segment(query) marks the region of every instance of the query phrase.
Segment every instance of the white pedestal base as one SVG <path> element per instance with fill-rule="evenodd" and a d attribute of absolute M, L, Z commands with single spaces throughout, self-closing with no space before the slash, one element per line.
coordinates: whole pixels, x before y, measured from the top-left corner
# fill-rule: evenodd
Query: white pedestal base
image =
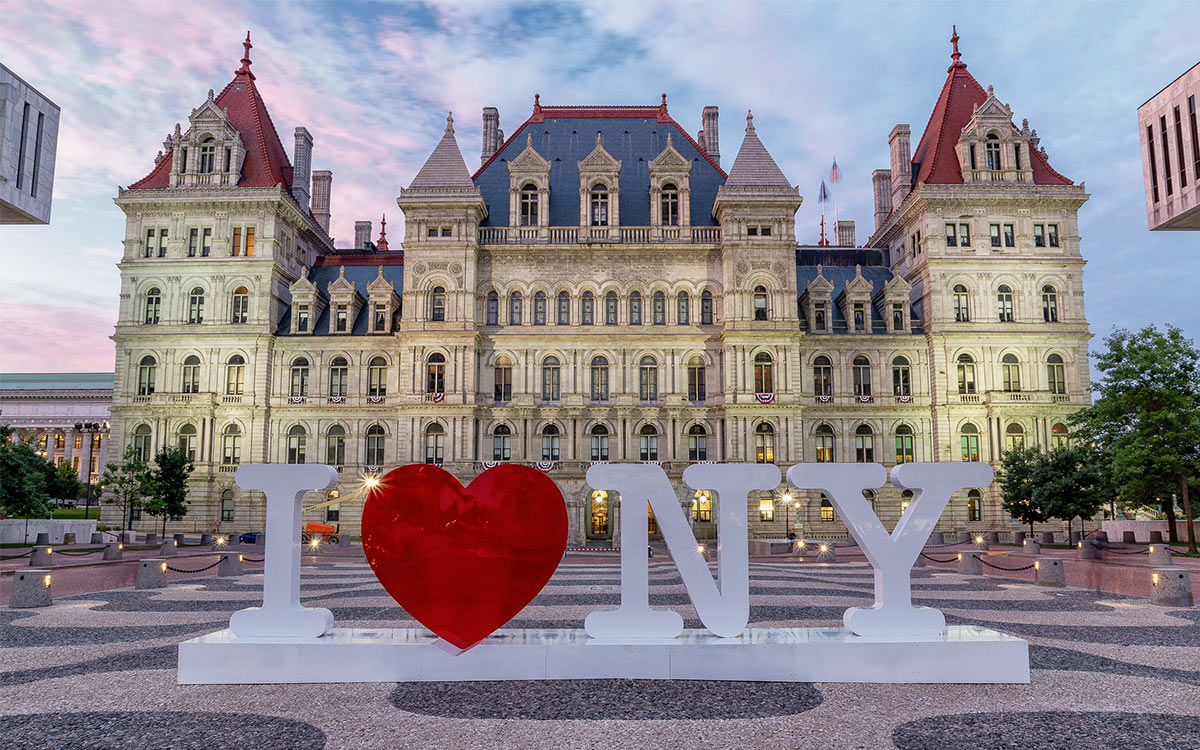
<path fill-rule="evenodd" d="M 513 680 L 617 678 L 829 682 L 930 683 L 1029 683 L 1028 642 L 984 628 L 951 625 L 944 636 L 930 639 L 869 639 L 853 636 L 841 628 L 748 629 L 736 638 L 720 638 L 705 630 L 687 630 L 677 639 L 654 642 L 611 642 L 589 638 L 583 630 L 501 630 L 465 652 L 454 655 L 434 644 L 440 639 L 423 629 L 335 629 L 323 637 L 291 639 L 236 637 L 227 629 L 179 644 L 178 684 L 237 684 Z"/>

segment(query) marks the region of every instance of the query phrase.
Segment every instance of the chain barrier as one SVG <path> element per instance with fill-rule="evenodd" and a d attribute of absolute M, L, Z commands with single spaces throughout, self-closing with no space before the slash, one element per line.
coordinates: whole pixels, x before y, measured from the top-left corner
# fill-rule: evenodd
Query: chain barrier
<path fill-rule="evenodd" d="M 935 562 L 942 563 L 946 563 L 955 562 L 957 558 L 942 559 L 931 557 L 923 552 L 919 554 L 926 559 Z"/>
<path fill-rule="evenodd" d="M 969 544 L 973 543 L 969 541 L 965 542 L 959 542 L 945 543 L 941 544 L 931 545 L 924 545 L 928 548 L 941 548 L 957 546 L 965 544 Z"/>
<path fill-rule="evenodd" d="M 1107 554 L 1126 555 L 1132 555 L 1145 554 L 1149 552 L 1148 546 L 1146 549 L 1131 551 L 1122 551 L 1106 548 L 1102 548 L 1102 551 Z"/>
<path fill-rule="evenodd" d="M 88 551 L 70 551 L 60 550 L 54 553 L 55 555 L 78 556 L 85 556 L 95 554 L 102 551 L 102 549 L 95 549 Z"/>
<path fill-rule="evenodd" d="M 195 573 L 204 572 L 218 566 L 222 559 L 218 559 L 217 561 L 205 567 L 197 569 L 182 569 L 167 565 L 167 569 L 175 572 L 186 573 Z"/>
<path fill-rule="evenodd" d="M 243 557 L 243 562 L 254 562 L 252 563 L 264 562 L 265 558 L 260 558 L 256 559 L 247 557 Z"/>
<path fill-rule="evenodd" d="M 1007 568 L 990 563 L 978 555 L 973 556 L 984 565 L 992 568 L 1011 572 L 1016 571 L 1021 571 L 1033 569 L 1035 568 L 1035 564 L 1031 564 L 1026 566 L 1015 568 Z"/>
<path fill-rule="evenodd" d="M 28 557 L 32 555 L 33 549 L 27 552 L 19 555 L 0 556 L 0 560 L 7 560 L 18 559 Z"/>

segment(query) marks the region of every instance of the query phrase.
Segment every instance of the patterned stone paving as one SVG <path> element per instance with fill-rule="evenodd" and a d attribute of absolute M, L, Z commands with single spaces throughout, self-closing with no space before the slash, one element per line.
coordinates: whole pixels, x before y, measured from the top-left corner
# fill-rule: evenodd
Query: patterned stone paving
<path fill-rule="evenodd" d="M 155 591 L 116 590 L 63 598 L 45 610 L 0 610 L 0 748 L 270 747 L 275 748 L 454 747 L 701 747 L 994 748 L 1200 748 L 1200 610 L 1159 608 L 1142 599 L 1070 589 L 1045 589 L 1021 582 L 919 568 L 913 572 L 915 601 L 944 610 L 949 623 L 986 625 L 1031 641 L 1032 685 L 882 685 L 674 682 L 636 680 L 263 686 L 176 686 L 174 672 L 177 642 L 224 626 L 231 611 L 257 602 L 262 576 L 187 579 Z M 751 564 L 751 624 L 759 626 L 837 626 L 846 607 L 870 603 L 872 572 L 861 562 L 824 566 L 788 561 Z M 408 627 L 417 625 L 380 587 L 364 562 L 324 562 L 303 567 L 302 599 L 306 605 L 330 607 L 342 627 Z M 593 607 L 617 605 L 619 585 L 616 559 L 568 559 L 542 593 L 511 623 L 511 627 L 578 627 Z M 701 627 L 672 562 L 651 561 L 651 604 L 676 608 L 688 627 Z"/>

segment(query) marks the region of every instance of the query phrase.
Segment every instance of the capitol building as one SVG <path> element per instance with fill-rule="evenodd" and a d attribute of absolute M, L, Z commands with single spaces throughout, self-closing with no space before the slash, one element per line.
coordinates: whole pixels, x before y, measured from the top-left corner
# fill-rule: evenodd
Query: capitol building
<path fill-rule="evenodd" d="M 966 70 L 955 38 L 946 78 L 917 141 L 904 123 L 889 132 L 890 165 L 873 173 L 874 219 L 869 238 L 859 239 L 852 221 L 837 222 L 822 245 L 798 243 L 794 216 L 803 199 L 792 179 L 814 184 L 819 177 L 785 174 L 758 135 L 750 112 L 733 159 L 721 156 L 718 107 L 705 107 L 690 133 L 660 101 L 647 106 L 559 106 L 539 102 L 506 136 L 496 108 L 484 107 L 480 164 L 469 169 L 448 116 L 443 136 L 398 198 L 404 235 L 357 221 L 353 248 L 337 248 L 329 236 L 332 173 L 313 169 L 313 134 L 297 126 L 289 155 L 256 86 L 249 45 L 231 83 L 204 99 L 167 138 L 148 175 L 120 190 L 115 201 L 126 215 L 109 460 L 129 445 L 149 459 L 163 445 L 180 445 L 195 461 L 187 529 L 263 530 L 264 497 L 238 488 L 233 477 L 240 463 L 326 463 L 337 467 L 341 483 L 305 515 L 358 534 L 365 478 L 413 462 L 438 463 L 465 483 L 496 462 L 518 462 L 548 473 L 562 491 L 570 520 L 569 545 L 620 543 L 620 514 L 646 511 L 587 486 L 584 473 L 593 462 L 656 462 L 667 472 L 700 539 L 715 536 L 715 497 L 683 487 L 681 473 L 694 462 L 821 462 L 999 461 L 1014 446 L 1063 444 L 1069 414 L 1091 403 L 1078 212 L 1088 197 L 1084 186 L 1054 170 L 1035 132 Z M 840 517 L 821 493 L 780 488 L 749 497 L 750 534 L 760 538 L 846 536 Z M 943 530 L 997 528 L 1010 522 L 995 486 L 956 492 L 940 523 Z M 909 497 L 889 484 L 868 497 L 887 528 L 895 526 Z M 103 521 L 117 525 L 120 511 L 108 506 Z"/>

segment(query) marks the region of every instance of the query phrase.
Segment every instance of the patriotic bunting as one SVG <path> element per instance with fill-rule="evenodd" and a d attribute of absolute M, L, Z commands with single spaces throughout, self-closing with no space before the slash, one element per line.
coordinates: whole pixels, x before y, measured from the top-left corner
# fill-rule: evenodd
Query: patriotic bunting
<path fill-rule="evenodd" d="M 757 401 L 762 404 L 769 404 L 773 402 L 775 398 L 775 393 L 757 393 L 756 396 Z"/>

